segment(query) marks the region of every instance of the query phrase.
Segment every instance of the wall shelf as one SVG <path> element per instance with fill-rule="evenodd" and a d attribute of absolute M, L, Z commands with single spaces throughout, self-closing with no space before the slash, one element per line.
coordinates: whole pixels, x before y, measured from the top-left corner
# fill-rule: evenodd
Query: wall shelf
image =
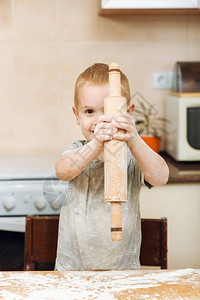
<path fill-rule="evenodd" d="M 133 14 L 137 15 L 146 14 L 200 14 L 200 0 L 161 0 L 150 1 L 148 0 L 98 0 L 99 8 L 99 15 L 118 15 Z"/>

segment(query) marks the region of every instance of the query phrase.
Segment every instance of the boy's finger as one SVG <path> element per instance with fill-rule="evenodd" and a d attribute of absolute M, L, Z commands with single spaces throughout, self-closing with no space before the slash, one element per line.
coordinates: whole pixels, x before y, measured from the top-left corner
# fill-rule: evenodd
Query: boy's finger
<path fill-rule="evenodd" d="M 135 124 L 133 119 L 131 117 L 130 119 L 123 117 L 117 117 L 113 122 L 113 126 L 118 126 L 120 124 L 127 124 L 134 125 Z"/>
<path fill-rule="evenodd" d="M 120 114 L 116 115 L 115 119 L 117 120 L 121 118 L 125 119 L 129 121 L 132 121 L 133 119 L 132 115 L 131 115 L 128 113 L 122 113 L 124 114 Z"/>
<path fill-rule="evenodd" d="M 123 134 L 117 134 L 117 133 L 113 135 L 113 137 L 114 139 L 124 141 L 128 141 L 129 137 L 129 135 L 127 133 Z"/>
<path fill-rule="evenodd" d="M 96 128 L 101 129 L 113 129 L 113 124 L 111 123 L 102 122 L 97 125 L 98 127 Z"/>
<path fill-rule="evenodd" d="M 101 142 L 108 141 L 108 140 L 112 140 L 113 139 L 113 135 L 106 134 L 102 135 L 94 136 L 96 137 L 94 138 Z"/>
<path fill-rule="evenodd" d="M 116 117 L 123 117 L 121 116 L 125 117 L 129 117 L 131 115 L 129 113 L 125 112 L 118 112 L 120 113 L 116 114 Z"/>
<path fill-rule="evenodd" d="M 111 122 L 112 120 L 112 118 L 111 117 L 106 115 L 102 115 L 101 117 L 100 115 L 99 122 Z"/>

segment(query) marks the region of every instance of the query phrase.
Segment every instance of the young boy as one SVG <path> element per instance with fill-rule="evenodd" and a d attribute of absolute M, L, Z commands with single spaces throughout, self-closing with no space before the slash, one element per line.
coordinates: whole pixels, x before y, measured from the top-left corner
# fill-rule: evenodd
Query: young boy
<path fill-rule="evenodd" d="M 85 70 L 77 79 L 75 87 L 75 98 L 73 110 L 78 124 L 86 140 L 75 142 L 66 149 L 56 163 L 56 173 L 58 178 L 64 181 L 68 181 L 68 189 L 66 199 L 60 212 L 59 232 L 56 265 L 56 270 L 97 270 L 120 269 L 140 269 L 139 257 L 141 240 L 141 223 L 139 205 L 139 195 L 141 186 L 146 182 L 153 186 L 164 185 L 168 179 L 168 168 L 164 160 L 144 143 L 138 134 L 131 114 L 135 106 L 130 103 L 130 93 L 128 80 L 121 71 L 122 96 L 127 98 L 127 113 L 117 115 L 114 122 L 109 116 L 104 115 L 104 99 L 109 95 L 108 74 L 108 65 L 97 63 Z M 122 220 L 123 236 L 122 241 L 112 242 L 110 235 L 110 204 L 104 202 L 104 142 L 113 139 L 127 141 L 128 151 L 127 155 L 128 189 L 128 197 L 127 202 L 122 204 Z M 125 134 L 118 134 L 118 129 L 123 129 Z"/>

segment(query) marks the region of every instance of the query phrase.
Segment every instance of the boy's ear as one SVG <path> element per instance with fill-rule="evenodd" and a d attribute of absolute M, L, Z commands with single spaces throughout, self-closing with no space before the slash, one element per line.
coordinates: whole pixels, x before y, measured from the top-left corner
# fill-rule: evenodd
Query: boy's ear
<path fill-rule="evenodd" d="M 77 108 L 74 106 L 72 107 L 73 111 L 73 112 L 75 116 L 77 121 L 77 125 L 80 125 L 80 122 Z"/>
<path fill-rule="evenodd" d="M 128 113 L 132 114 L 133 111 L 135 107 L 136 106 L 132 103 L 128 106 L 127 111 Z"/>

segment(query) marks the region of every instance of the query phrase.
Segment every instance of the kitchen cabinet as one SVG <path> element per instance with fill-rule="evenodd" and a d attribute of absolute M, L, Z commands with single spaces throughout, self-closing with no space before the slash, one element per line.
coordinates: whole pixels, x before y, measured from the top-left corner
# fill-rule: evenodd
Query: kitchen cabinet
<path fill-rule="evenodd" d="M 199 239 L 200 221 L 199 207 L 200 199 L 200 162 L 177 162 L 166 153 L 160 153 L 168 165 L 170 171 L 168 183 L 164 186 L 150 188 L 142 187 L 140 201 L 141 214 L 142 218 L 157 218 L 166 217 L 168 221 L 168 268 L 171 269 L 192 267 L 196 268 L 200 268 L 200 237 Z"/>
<path fill-rule="evenodd" d="M 169 183 L 164 186 L 154 187 L 150 189 L 146 187 L 142 187 L 141 191 L 140 200 L 141 218 L 157 218 L 166 217 L 168 225 L 168 269 L 185 268 L 200 268 L 200 238 L 199 234 L 200 230 L 200 216 L 199 212 L 200 196 L 200 184 L 199 183 Z"/>
<path fill-rule="evenodd" d="M 151 0 L 153 1 L 145 0 L 99 0 L 99 15 L 130 14 L 163 14 L 175 13 L 177 14 L 200 13 L 200 0 Z"/>

